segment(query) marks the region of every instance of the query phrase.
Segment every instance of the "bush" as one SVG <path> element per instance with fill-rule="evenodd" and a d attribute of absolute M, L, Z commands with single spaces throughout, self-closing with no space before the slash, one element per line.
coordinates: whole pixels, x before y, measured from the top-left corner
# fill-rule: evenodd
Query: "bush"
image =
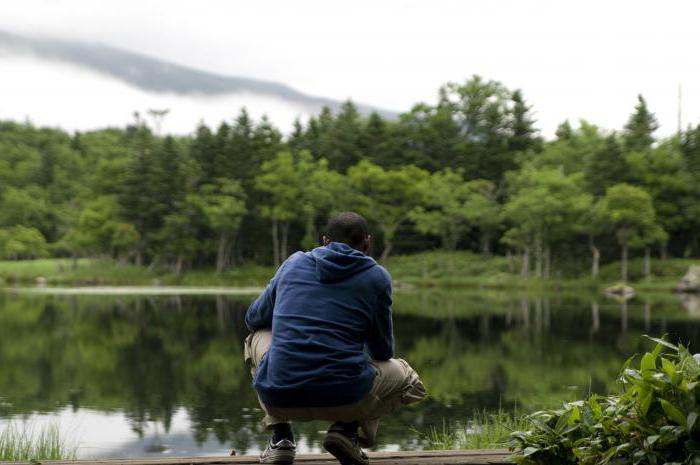
<path fill-rule="evenodd" d="M 567 403 L 561 409 L 541 411 L 527 416 L 530 430 L 511 433 L 511 448 L 518 452 L 513 457 L 513 462 L 522 465 L 577 464 L 585 465 L 602 464 L 693 464 L 700 465 L 700 425 L 698 421 L 700 397 L 700 355 L 692 356 L 686 347 L 673 345 L 661 339 L 649 338 L 657 343 L 655 349 L 641 356 L 638 370 L 630 367 L 634 357 L 626 362 L 619 379 L 623 388 L 623 394 L 605 397 L 591 396 L 588 400 Z M 661 354 L 663 349 L 670 349 L 669 353 Z"/>

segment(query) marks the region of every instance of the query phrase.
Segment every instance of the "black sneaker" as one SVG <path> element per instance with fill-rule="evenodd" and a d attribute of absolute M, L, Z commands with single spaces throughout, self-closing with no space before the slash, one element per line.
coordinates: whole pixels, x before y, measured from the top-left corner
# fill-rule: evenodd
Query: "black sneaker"
<path fill-rule="evenodd" d="M 260 463 L 275 464 L 291 464 L 294 462 L 296 447 L 294 441 L 287 439 L 283 439 L 276 443 L 270 440 L 265 450 L 260 455 Z"/>
<path fill-rule="evenodd" d="M 329 430 L 324 440 L 323 444 L 324 448 L 336 458 L 343 465 L 369 465 L 369 458 L 363 450 L 359 447 L 357 433 L 352 433 L 345 430 L 341 427 L 337 427 L 334 424 Z"/>

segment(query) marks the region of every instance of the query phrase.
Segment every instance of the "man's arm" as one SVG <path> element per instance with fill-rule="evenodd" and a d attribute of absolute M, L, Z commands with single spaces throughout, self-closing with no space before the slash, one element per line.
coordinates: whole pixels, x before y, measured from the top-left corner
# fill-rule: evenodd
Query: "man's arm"
<path fill-rule="evenodd" d="M 270 282 L 258 298 L 251 304 L 246 313 L 245 318 L 246 325 L 251 332 L 262 329 L 267 329 L 272 327 L 272 319 L 277 290 L 278 281 L 282 272 L 289 260 L 288 258 L 279 268 Z"/>
<path fill-rule="evenodd" d="M 391 285 L 389 284 L 384 291 L 381 292 L 378 297 L 373 320 L 367 344 L 370 356 L 375 360 L 385 361 L 393 357 L 393 350 L 394 346 L 393 337 L 392 310 Z"/>

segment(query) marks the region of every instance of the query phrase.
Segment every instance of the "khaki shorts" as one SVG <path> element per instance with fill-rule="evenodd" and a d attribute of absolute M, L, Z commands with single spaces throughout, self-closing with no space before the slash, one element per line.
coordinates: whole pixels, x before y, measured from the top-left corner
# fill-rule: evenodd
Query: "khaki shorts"
<path fill-rule="evenodd" d="M 426 394 L 425 388 L 414 369 L 404 359 L 392 359 L 385 361 L 369 360 L 376 374 L 374 383 L 369 393 L 362 399 L 356 403 L 330 407 L 288 408 L 269 407 L 260 402 L 262 408 L 266 414 L 264 421 L 266 425 L 292 421 L 308 421 L 317 420 L 350 422 L 351 421 L 360 421 L 360 442 L 363 447 L 371 447 L 375 441 L 379 418 L 390 413 L 399 406 L 415 403 L 423 399 Z M 244 342 L 244 355 L 246 364 L 250 367 L 253 377 L 260 362 L 270 346 L 272 335 L 271 330 L 260 330 L 249 335 Z"/>

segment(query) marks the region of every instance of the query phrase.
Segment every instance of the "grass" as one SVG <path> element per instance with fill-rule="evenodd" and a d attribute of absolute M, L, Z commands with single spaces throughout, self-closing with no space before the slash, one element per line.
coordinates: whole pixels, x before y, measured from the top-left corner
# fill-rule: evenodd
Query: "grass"
<path fill-rule="evenodd" d="M 19 428 L 10 422 L 0 433 L 0 461 L 25 461 L 58 460 L 75 460 L 77 455 L 77 447 L 69 446 L 61 434 L 57 425 L 49 425 L 36 432 L 30 427 Z"/>
<path fill-rule="evenodd" d="M 602 266 L 598 278 L 594 280 L 590 277 L 587 264 L 582 263 L 577 266 L 566 264 L 567 269 L 581 269 L 577 274 L 569 274 L 559 278 L 554 270 L 551 278 L 523 277 L 519 275 L 519 259 L 515 256 L 510 264 L 506 257 L 498 256 L 485 256 L 465 251 L 458 251 L 451 255 L 444 251 L 429 251 L 410 255 L 390 257 L 385 264 L 397 282 L 418 287 L 501 289 L 519 289 L 531 292 L 569 289 L 599 291 L 619 282 L 620 278 L 620 262 L 613 262 Z M 643 258 L 636 258 L 629 261 L 628 276 L 628 284 L 641 292 L 667 292 L 672 290 L 691 264 L 700 264 L 700 259 L 651 259 L 651 273 L 648 279 L 644 276 Z"/>
<path fill-rule="evenodd" d="M 511 289 L 531 292 L 548 292 L 552 290 L 582 290 L 599 291 L 619 281 L 620 267 L 619 262 L 602 265 L 598 279 L 590 279 L 586 264 L 567 264 L 567 269 L 582 269 L 578 275 L 567 275 L 563 278 L 553 277 L 549 279 L 520 276 L 518 258 L 514 257 L 511 261 L 501 256 L 485 256 L 466 251 L 459 251 L 452 254 L 439 250 L 400 256 L 392 256 L 383 264 L 388 268 L 398 285 L 425 287 L 465 289 Z M 220 274 L 209 268 L 187 270 L 178 277 L 167 267 L 146 267 L 100 259 L 39 259 L 20 261 L 0 261 L 0 284 L 20 285 L 37 283 L 38 278 L 45 278 L 47 285 L 143 285 L 216 286 L 228 287 L 265 285 L 274 273 L 274 267 L 257 265 L 249 263 L 234 267 Z M 651 263 L 651 275 L 648 280 L 643 274 L 643 259 L 639 258 L 629 261 L 629 283 L 639 292 L 671 291 L 691 263 L 700 263 L 698 259 L 653 259 Z"/>
<path fill-rule="evenodd" d="M 473 449 L 494 449 L 507 447 L 511 432 L 524 429 L 528 426 L 525 417 L 519 416 L 517 412 L 511 413 L 500 410 L 495 413 L 489 413 L 485 411 L 476 411 L 466 426 L 458 427 L 449 427 L 444 421 L 441 428 L 432 428 L 426 433 L 420 435 L 426 444 L 426 448 L 432 450 Z"/>
<path fill-rule="evenodd" d="M 266 284 L 274 273 L 274 269 L 271 267 L 248 264 L 233 268 L 218 274 L 212 269 L 200 269 L 188 270 L 177 277 L 170 269 L 163 267 L 152 268 L 102 259 L 80 259 L 76 261 L 68 259 L 37 259 L 39 260 L 0 261 L 0 284 L 20 285 L 25 284 L 35 284 L 42 280 L 48 285 L 58 286 L 113 285 L 158 285 L 235 287 L 242 286 L 258 286 Z"/>

